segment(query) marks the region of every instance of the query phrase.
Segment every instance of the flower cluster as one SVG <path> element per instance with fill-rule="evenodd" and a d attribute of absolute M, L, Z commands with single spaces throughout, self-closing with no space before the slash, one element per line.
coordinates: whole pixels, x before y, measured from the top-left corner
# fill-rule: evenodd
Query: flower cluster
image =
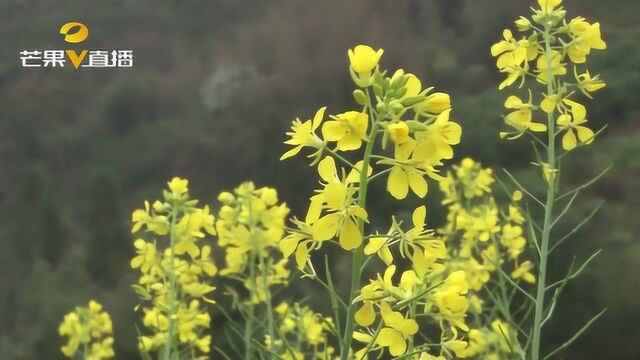
<path fill-rule="evenodd" d="M 96 360 L 109 359 L 114 357 L 113 345 L 112 324 L 111 318 L 107 312 L 103 311 L 102 305 L 91 299 L 87 307 L 78 307 L 73 311 L 65 315 L 63 320 L 58 329 L 59 334 L 68 338 L 67 342 L 61 349 L 62 353 L 67 357 L 71 359 L 80 358 L 84 360 Z"/>
<path fill-rule="evenodd" d="M 530 284 L 535 282 L 535 278 L 530 271 L 533 265 L 530 261 L 520 259 L 527 246 L 524 229 L 525 217 L 517 203 L 522 197 L 522 193 L 516 190 L 507 209 L 499 209 L 495 199 L 492 194 L 492 185 L 495 181 L 492 170 L 488 168 L 482 168 L 481 164 L 469 158 L 465 158 L 447 175 L 446 180 L 440 183 L 444 198 L 443 202 L 447 207 L 447 225 L 440 231 L 447 241 L 449 252 L 448 261 L 451 268 L 464 270 L 472 290 L 478 292 L 489 282 L 491 275 L 499 268 L 505 268 L 507 262 L 513 269 L 511 276 L 513 280 L 521 280 Z"/>
<path fill-rule="evenodd" d="M 460 357 L 468 344 L 458 335 L 458 330 L 469 331 L 465 321 L 468 305 L 467 295 L 468 287 L 465 272 L 458 271 L 445 276 L 442 271 L 434 271 L 421 276 L 413 269 L 402 272 L 398 282 L 394 283 L 396 265 L 390 265 L 384 274 L 363 287 L 355 301 L 361 303 L 360 308 L 355 315 L 357 324 L 364 328 L 354 333 L 354 338 L 366 345 L 356 353 L 356 359 L 366 359 L 369 352 L 387 350 L 393 356 L 400 356 L 409 352 L 417 354 L 428 359 L 434 349 L 439 353 L 444 354 L 454 353 Z M 419 319 L 427 319 L 440 326 L 441 332 L 439 340 L 430 344 L 418 344 Z"/>
<path fill-rule="evenodd" d="M 413 214 L 413 228 L 404 231 L 395 217 L 389 233 L 366 235 L 366 225 L 370 220 L 366 205 L 368 184 L 386 174 L 386 189 L 393 198 L 402 200 L 412 193 L 423 199 L 428 191 L 428 178 L 438 181 L 444 180 L 438 173 L 438 167 L 453 156 L 453 146 L 460 142 L 462 128 L 451 120 L 450 95 L 434 91 L 431 87 L 425 89 L 417 76 L 400 69 L 389 75 L 378 65 L 384 50 L 376 50 L 366 45 L 359 45 L 348 51 L 350 75 L 356 87 L 352 96 L 361 107 L 326 117 L 326 107 L 320 108 L 313 118 L 303 122 L 298 119 L 294 121 L 286 144 L 295 146 L 283 155 L 282 160 L 296 155 L 304 148 L 311 148 L 312 165 L 316 165 L 322 187 L 312 196 L 305 220 L 293 219 L 294 226 L 279 246 L 286 257 L 294 254 L 298 267 L 317 279 L 310 257 L 311 252 L 320 249 L 325 242 L 335 242 L 344 250 L 353 251 L 352 287 L 340 350 L 342 360 L 351 356 L 351 339 L 367 343 L 355 356 L 362 359 L 371 351 L 387 351 L 396 357 L 413 350 L 413 338 L 417 332 L 416 309 L 421 308 L 437 322 L 451 324 L 441 342 L 457 341 L 456 328 L 467 328 L 464 319 L 467 307 L 465 294 L 468 288 L 463 271 L 446 278 L 441 261 L 447 254 L 443 241 L 425 228 L 426 207 L 419 207 Z M 362 287 L 360 280 L 364 258 L 377 256 L 388 266 L 386 272 Z M 411 269 L 404 272 L 398 286 L 391 280 L 396 269 L 394 255 L 411 261 Z M 364 328 L 354 333 L 356 323 Z M 375 323 L 379 331 L 372 330 Z"/>
<path fill-rule="evenodd" d="M 295 302 L 291 306 L 287 303 L 283 302 L 276 307 L 274 312 L 276 316 L 276 324 L 278 327 L 278 338 L 272 339 L 267 335 L 265 343 L 268 349 L 279 356 L 279 358 L 290 360 L 330 360 L 335 358 L 335 349 L 329 345 L 328 335 L 334 331 L 334 325 L 332 319 L 313 312 L 312 310 Z"/>
<path fill-rule="evenodd" d="M 531 19 L 522 17 L 514 23 L 522 35 L 519 39 L 509 29 L 503 31 L 503 40 L 493 45 L 491 49 L 492 55 L 497 58 L 497 68 L 508 76 L 498 87 L 502 90 L 518 81 L 522 88 L 528 75 L 544 86 L 544 92 L 540 95 L 530 90 L 526 101 L 514 95 L 508 97 L 504 106 L 510 111 L 505 117 L 505 122 L 512 130 L 500 133 L 502 137 L 511 139 L 519 137 L 528 132 L 545 132 L 551 126 L 555 124 L 562 133 L 562 147 L 568 151 L 582 144 L 589 144 L 595 139 L 595 133 L 587 125 L 587 115 L 586 108 L 574 99 L 577 91 L 590 98 L 592 93 L 605 87 L 605 83 L 597 75 L 592 77 L 588 69 L 584 65 L 591 51 L 606 49 L 606 44 L 601 37 L 600 23 L 588 23 L 583 17 L 577 17 L 567 21 L 565 12 L 561 6 L 562 0 L 537 0 L 541 8 L 535 9 Z M 553 124 L 534 121 L 534 117 L 542 112 L 545 116 L 556 111 L 559 115 Z"/>
<path fill-rule="evenodd" d="M 254 304 L 269 301 L 268 288 L 276 284 L 287 285 L 289 278 L 289 272 L 286 259 L 281 257 L 278 248 L 285 231 L 285 221 L 289 211 L 285 203 L 278 204 L 278 195 L 276 190 L 267 187 L 256 189 L 253 183 L 248 182 L 242 184 L 235 189 L 234 193 L 224 192 L 217 197 L 221 204 L 216 225 L 220 246 L 225 249 L 226 266 L 221 271 L 221 275 L 241 281 L 250 295 L 248 300 Z"/>
<path fill-rule="evenodd" d="M 478 319 L 497 310 L 502 317 L 510 317 L 509 304 L 512 299 L 503 297 L 507 288 L 506 283 L 512 280 L 516 283 L 533 284 L 536 279 L 533 273 L 533 263 L 522 256 L 528 245 L 524 229 L 526 219 L 518 204 L 523 194 L 518 190 L 511 196 L 511 201 L 506 208 L 500 208 L 492 193 L 492 186 L 495 181 L 492 170 L 469 158 L 465 158 L 448 173 L 445 181 L 439 183 L 445 199 L 441 202 L 447 207 L 447 225 L 439 231 L 446 240 L 448 252 L 446 266 L 449 271 L 463 271 L 466 275 L 470 289 L 468 296 L 470 306 L 469 311 Z M 469 356 L 481 355 L 490 359 L 489 352 L 500 354 L 490 343 L 495 343 L 488 334 L 496 334 L 496 329 L 501 329 L 511 337 L 517 334 L 508 331 L 512 326 L 491 315 L 488 321 L 474 321 L 468 334 L 469 346 L 466 351 Z M 516 348 L 517 339 L 509 339 L 510 346 Z M 483 295 L 488 292 L 495 295 L 483 299 Z M 482 327 L 492 322 L 492 330 Z M 505 341 L 505 336 L 498 331 L 499 338 Z M 505 279 L 509 275 L 511 280 Z"/>
<path fill-rule="evenodd" d="M 451 108 L 449 94 L 432 92 L 432 88 L 423 89 L 417 76 L 400 69 L 388 77 L 378 64 L 383 51 L 376 51 L 365 45 L 359 45 L 348 52 L 352 79 L 358 87 L 353 94 L 357 103 L 362 106 L 362 110 L 352 110 L 325 118 L 326 107 L 320 108 L 312 119 L 302 122 L 297 118 L 293 123 L 290 138 L 284 143 L 295 146 L 283 155 L 282 160 L 291 157 L 307 146 L 315 151 L 309 156 L 317 166 L 323 188 L 313 196 L 304 221 L 294 219 L 295 227 L 280 246 L 286 257 L 295 252 L 298 266 L 303 268 L 307 262 L 310 251 L 319 249 L 324 242 L 337 238 L 340 246 L 347 251 L 362 247 L 363 240 L 362 224 L 368 222 L 368 215 L 362 203 L 366 195 L 366 184 L 371 179 L 387 173 L 387 190 L 395 199 L 404 199 L 410 191 L 423 198 L 429 189 L 426 177 L 441 181 L 437 168 L 446 159 L 451 159 L 453 155 L 452 146 L 460 143 L 461 127 L 450 119 Z M 363 148 L 363 143 L 365 148 L 361 161 L 352 163 L 339 153 L 356 151 Z M 390 142 L 393 147 L 391 156 L 383 155 Z M 372 166 L 373 158 L 381 168 L 376 173 Z M 379 139 L 381 155 L 375 154 L 378 144 Z M 337 160 L 347 169 L 336 165 Z"/>
<path fill-rule="evenodd" d="M 168 184 L 168 190 L 163 191 L 164 201 L 156 201 L 151 205 L 146 201 L 144 209 L 135 210 L 132 215 L 132 233 L 138 233 L 140 237 L 133 242 L 137 254 L 131 261 L 131 268 L 140 270 L 140 278 L 134 288 L 142 301 L 143 323 L 148 332 L 143 332 L 139 339 L 139 348 L 144 353 L 157 351 L 168 356 L 182 352 L 207 354 L 210 350 L 211 336 L 207 334 L 210 324 L 210 316 L 203 302 L 214 302 L 207 297 L 215 288 L 211 284 L 211 280 L 217 272 L 217 268 L 210 258 L 212 249 L 205 239 L 209 235 L 215 235 L 214 217 L 207 206 L 201 208 L 197 207 L 197 200 L 189 199 L 188 180 L 173 178 Z"/>

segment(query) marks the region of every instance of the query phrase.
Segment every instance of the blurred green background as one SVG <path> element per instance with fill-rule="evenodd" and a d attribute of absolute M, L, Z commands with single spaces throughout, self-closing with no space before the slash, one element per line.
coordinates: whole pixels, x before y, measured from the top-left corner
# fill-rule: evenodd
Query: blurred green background
<path fill-rule="evenodd" d="M 467 154 L 497 169 L 508 166 L 530 183 L 537 181 L 527 143 L 503 143 L 498 139 L 504 96 L 496 90 L 500 78 L 488 49 L 513 19 L 528 12 L 529 1 L 479 0 L 363 0 L 341 1 L 259 0 L 156 1 L 3 0 L 0 5 L 0 166 L 0 359 L 60 359 L 57 326 L 64 313 L 94 297 L 103 303 L 114 319 L 118 359 L 136 358 L 133 307 L 138 303 L 130 286 L 136 276 L 127 266 L 133 251 L 129 231 L 130 210 L 157 196 L 168 178 L 175 175 L 190 178 L 193 196 L 212 204 L 216 194 L 245 180 L 277 187 L 296 215 L 302 212 L 316 179 L 302 158 L 281 164 L 284 134 L 294 116 L 309 117 L 323 104 L 335 113 L 352 107 L 345 49 L 362 42 L 386 49 L 382 64 L 389 68 L 401 67 L 422 77 L 424 84 L 452 94 L 455 119 L 464 126 L 463 143 L 455 149 L 458 160 Z M 640 26 L 637 22 L 640 4 L 637 0 L 566 0 L 570 15 L 601 21 L 608 51 L 592 53 L 592 73 L 601 73 L 608 84 L 588 105 L 591 123 L 597 128 L 608 122 L 607 133 L 592 146 L 571 154 L 565 184 L 580 184 L 612 163 L 616 167 L 578 202 L 571 221 L 579 221 L 602 199 L 607 204 L 591 223 L 556 254 L 554 276 L 559 276 L 574 255 L 583 260 L 595 249 L 605 249 L 589 271 L 568 287 L 546 335 L 549 347 L 561 343 L 602 307 L 610 309 L 604 318 L 558 359 L 640 359 L 640 243 L 635 239 L 639 232 L 640 117 Z M 92 34 L 82 47 L 93 49 L 134 49 L 136 62 L 132 69 L 22 69 L 18 52 L 23 49 L 66 49 L 57 29 L 71 19 L 87 23 Z M 373 193 L 374 213 L 400 209 L 395 203 Z M 432 227 L 442 220 L 443 212 L 434 190 L 430 212 Z M 318 296 L 316 309 L 323 311 L 327 301 Z M 346 262 L 335 267 L 348 271 Z M 214 318 L 216 332 L 222 320 Z"/>

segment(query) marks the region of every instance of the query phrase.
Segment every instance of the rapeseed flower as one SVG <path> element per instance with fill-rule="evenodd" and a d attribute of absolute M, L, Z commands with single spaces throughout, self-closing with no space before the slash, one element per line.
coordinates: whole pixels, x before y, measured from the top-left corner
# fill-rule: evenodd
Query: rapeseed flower
<path fill-rule="evenodd" d="M 168 184 L 168 191 L 164 191 L 164 201 L 155 201 L 151 207 L 146 200 L 144 209 L 135 210 L 132 215 L 133 227 L 132 232 L 142 236 L 134 241 L 136 253 L 130 264 L 133 269 L 139 269 L 141 274 L 137 284 L 133 286 L 141 300 L 144 327 L 138 340 L 140 352 L 149 353 L 162 350 L 171 353 L 178 353 L 187 348 L 192 348 L 204 354 L 209 353 L 211 340 L 209 335 L 203 335 L 210 325 L 210 320 L 207 310 L 202 306 L 200 301 L 213 302 L 208 296 L 216 288 L 208 284 L 210 280 L 217 272 L 217 268 L 210 258 L 212 246 L 203 244 L 207 236 L 216 235 L 214 217 L 207 206 L 200 208 L 196 207 L 197 201 L 189 199 L 188 180 L 175 177 Z M 145 239 L 146 236 L 151 236 L 153 240 Z"/>
<path fill-rule="evenodd" d="M 565 130 L 562 140 L 562 145 L 564 149 L 568 151 L 573 149 L 577 146 L 578 142 L 586 144 L 593 142 L 595 135 L 593 131 L 584 125 L 587 122 L 586 117 L 586 108 L 582 105 L 566 98 L 563 102 L 570 108 L 570 113 L 565 113 L 560 115 L 557 120 L 558 127 L 563 130 Z"/>
<path fill-rule="evenodd" d="M 61 349 L 62 353 L 67 357 L 71 359 L 75 359 L 79 353 L 86 359 L 97 360 L 110 359 L 115 356 L 113 349 L 112 321 L 108 313 L 104 311 L 102 305 L 94 300 L 90 300 L 87 307 L 78 307 L 73 311 L 65 315 L 63 320 L 58 329 L 59 335 L 67 337 L 67 342 Z"/>

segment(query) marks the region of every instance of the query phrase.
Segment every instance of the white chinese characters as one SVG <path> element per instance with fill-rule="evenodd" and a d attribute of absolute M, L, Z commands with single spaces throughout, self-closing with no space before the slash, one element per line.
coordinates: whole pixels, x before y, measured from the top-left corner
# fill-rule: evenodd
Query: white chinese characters
<path fill-rule="evenodd" d="M 128 68 L 133 67 L 134 59 L 134 54 L 133 50 L 95 50 L 83 51 L 79 54 L 70 50 L 22 50 L 20 53 L 21 66 L 25 68 L 61 68 L 69 66 L 77 68 Z"/>

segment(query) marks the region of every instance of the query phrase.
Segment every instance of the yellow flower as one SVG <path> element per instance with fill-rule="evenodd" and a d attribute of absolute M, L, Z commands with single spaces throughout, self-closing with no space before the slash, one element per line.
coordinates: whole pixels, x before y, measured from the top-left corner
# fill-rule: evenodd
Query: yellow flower
<path fill-rule="evenodd" d="M 319 150 L 323 145 L 323 141 L 315 133 L 317 129 L 320 125 L 323 119 L 326 107 L 321 107 L 316 113 L 312 121 L 310 118 L 303 123 L 297 118 L 292 122 L 291 131 L 286 134 L 291 137 L 291 138 L 284 143 L 295 147 L 289 150 L 281 156 L 280 160 L 284 160 L 297 154 L 298 154 L 303 147 L 311 147 Z"/>
<path fill-rule="evenodd" d="M 391 139 L 395 144 L 400 145 L 404 144 L 412 138 L 409 135 L 409 128 L 407 124 L 403 121 L 399 121 L 399 122 L 391 124 L 387 126 L 387 130 Z"/>
<path fill-rule="evenodd" d="M 551 58 L 551 63 L 549 64 L 546 54 L 542 54 L 538 57 L 537 64 L 537 71 L 538 73 L 537 78 L 541 83 L 546 84 L 549 76 L 548 69 L 551 68 L 551 73 L 556 76 L 561 75 L 565 75 L 567 72 L 566 68 L 562 62 L 562 54 L 554 49 L 550 54 Z"/>
<path fill-rule="evenodd" d="M 462 132 L 460 125 L 450 120 L 451 108 L 439 114 L 434 123 L 426 126 L 426 130 L 417 133 L 416 138 L 418 142 L 413 154 L 413 159 L 424 162 L 428 165 L 436 165 L 440 163 L 442 159 L 451 159 L 453 156 L 453 150 L 452 145 L 456 145 L 460 143 Z"/>
<path fill-rule="evenodd" d="M 109 359 L 114 357 L 113 347 L 112 324 L 109 314 L 103 311 L 102 305 L 91 299 L 87 307 L 77 307 L 76 310 L 65 315 L 63 320 L 58 329 L 59 334 L 68 338 L 66 343 L 61 349 L 62 353 L 67 357 L 72 359 L 75 358 L 80 347 L 88 349 L 84 354 L 86 359 L 96 360 Z"/>
<path fill-rule="evenodd" d="M 335 116 L 333 121 L 329 121 L 325 122 L 322 128 L 322 132 L 323 136 L 326 141 L 333 141 L 337 142 L 337 149 L 343 151 L 358 150 L 361 146 L 362 140 L 366 138 L 366 133 L 368 126 L 368 114 L 355 111 L 349 111 Z"/>
<path fill-rule="evenodd" d="M 380 236 L 376 237 L 371 237 L 368 243 L 363 250 L 366 255 L 371 255 L 377 253 L 378 257 L 388 266 L 392 264 L 393 260 L 393 256 L 388 246 L 387 246 L 389 238 L 388 236 Z"/>
<path fill-rule="evenodd" d="M 528 130 L 535 132 L 543 132 L 547 130 L 547 126 L 544 124 L 533 122 L 532 117 L 532 112 L 533 106 L 529 103 L 524 103 L 521 99 L 516 96 L 509 96 L 504 104 L 507 109 L 514 109 L 514 111 L 505 116 L 505 123 L 518 131 L 515 136 L 510 138 L 516 138 L 520 136 Z"/>
<path fill-rule="evenodd" d="M 541 109 L 548 114 L 553 112 L 556 108 L 561 99 L 561 95 L 557 94 L 553 95 L 545 95 L 545 97 L 542 101 L 540 105 Z"/>
<path fill-rule="evenodd" d="M 503 232 L 500 240 L 503 245 L 508 249 L 510 256 L 514 259 L 518 257 L 523 251 L 526 244 L 526 240 L 523 235 L 523 230 L 521 226 L 507 224 L 502 227 Z"/>
<path fill-rule="evenodd" d="M 519 190 L 517 190 L 513 192 L 512 196 L 512 200 L 517 202 L 521 200 L 522 200 L 523 196 L 522 192 Z"/>
<path fill-rule="evenodd" d="M 445 320 L 451 322 L 453 326 L 457 327 L 465 331 L 469 329 L 464 320 L 469 304 L 466 294 L 467 294 L 469 287 L 464 271 L 455 271 L 448 276 L 440 287 L 430 296 L 430 303 L 437 307 L 438 311 L 434 316 L 439 319 Z"/>
<path fill-rule="evenodd" d="M 601 37 L 600 23 L 589 24 L 583 17 L 578 17 L 571 20 L 569 24 L 569 33 L 572 38 L 571 42 L 568 46 L 568 55 L 572 62 L 579 64 L 586 62 L 586 58 L 590 53 L 592 49 L 602 50 L 606 49 L 606 44 Z"/>
<path fill-rule="evenodd" d="M 586 96 L 591 97 L 590 94 L 599 90 L 605 87 L 607 85 L 599 77 L 598 75 L 592 78 L 590 73 L 587 71 L 582 74 L 577 74 L 577 71 L 575 74 L 576 79 L 578 83 L 577 86 Z"/>
<path fill-rule="evenodd" d="M 406 198 L 409 188 L 417 195 L 422 198 L 427 194 L 428 186 L 422 171 L 416 168 L 416 163 L 408 159 L 416 147 L 416 142 L 412 139 L 409 140 L 401 145 L 395 145 L 395 155 L 394 164 L 389 174 L 387 182 L 387 191 L 395 198 L 400 200 Z"/>
<path fill-rule="evenodd" d="M 416 334 L 418 330 L 418 323 L 413 319 L 405 318 L 400 312 L 394 311 L 391 308 L 387 303 L 381 303 L 380 313 L 385 325 L 380 332 L 375 342 L 380 346 L 389 348 L 389 353 L 393 356 L 399 356 L 405 353 L 407 345 L 407 341 L 408 337 Z"/>
<path fill-rule="evenodd" d="M 499 85 L 499 89 L 501 90 L 508 86 L 512 85 L 517 79 L 522 78 L 523 80 L 528 70 L 528 61 L 535 59 L 538 53 L 536 43 L 525 39 L 520 40 L 516 40 L 510 30 L 507 29 L 503 31 L 503 40 L 495 44 L 491 48 L 491 52 L 492 56 L 497 57 L 496 65 L 501 72 L 507 74 L 507 78 Z"/>
<path fill-rule="evenodd" d="M 468 347 L 468 342 L 460 340 L 453 339 L 453 340 L 444 341 L 443 345 L 449 350 L 453 352 L 459 358 L 466 358 L 470 356 L 470 353 Z"/>
<path fill-rule="evenodd" d="M 563 148 L 568 151 L 574 149 L 577 145 L 578 141 L 585 144 L 589 144 L 593 142 L 595 135 L 593 131 L 587 127 L 583 125 L 587 122 L 586 117 L 586 109 L 583 105 L 567 99 L 563 102 L 571 108 L 571 115 L 567 114 L 563 114 L 558 117 L 557 122 L 559 128 L 566 130 L 565 134 L 562 139 Z"/>
<path fill-rule="evenodd" d="M 173 195 L 178 196 L 182 195 L 188 191 L 188 180 L 179 178 L 174 176 L 168 184 L 169 188 L 173 194 Z"/>
<path fill-rule="evenodd" d="M 358 45 L 353 49 L 348 49 L 348 56 L 350 61 L 351 67 L 356 73 L 368 75 L 377 65 L 384 51 L 385 50 L 380 49 L 376 51 L 368 45 Z"/>
<path fill-rule="evenodd" d="M 367 212 L 361 207 L 353 204 L 353 197 L 354 189 L 349 185 L 359 182 L 360 177 L 358 168 L 361 168 L 362 164 L 356 164 L 357 169 L 353 169 L 343 182 L 338 177 L 334 159 L 326 156 L 318 165 L 319 176 L 326 182 L 325 188 L 319 194 L 312 197 L 306 220 L 306 222 L 312 224 L 313 239 L 320 242 L 331 239 L 338 234 L 340 245 L 346 250 L 351 250 L 359 247 L 363 238 L 356 220 L 367 221 Z M 326 215 L 319 217 L 322 210 L 328 211 Z"/>
<path fill-rule="evenodd" d="M 491 48 L 491 52 L 492 56 L 497 57 L 497 68 L 502 69 L 508 67 L 516 67 L 522 64 L 527 58 L 527 50 L 528 44 L 522 41 L 516 41 L 511 31 L 506 28 L 503 32 L 503 40 L 495 44 Z"/>
<path fill-rule="evenodd" d="M 539 5 L 540 5 L 542 10 L 546 12 L 550 12 L 552 11 L 558 6 L 562 3 L 562 0 L 538 0 Z"/>
<path fill-rule="evenodd" d="M 451 108 L 450 96 L 445 93 L 438 92 L 428 95 L 424 101 L 416 105 L 416 111 L 429 113 L 432 114 L 439 114 L 446 110 Z"/>
<path fill-rule="evenodd" d="M 143 273 L 147 273 L 153 266 L 157 266 L 159 261 L 155 244 L 153 243 L 149 243 L 141 239 L 137 239 L 134 243 L 134 246 L 138 255 L 132 259 L 130 264 L 133 269 L 140 268 Z"/>
<path fill-rule="evenodd" d="M 511 277 L 515 280 L 522 280 L 526 282 L 531 284 L 535 283 L 535 276 L 530 271 L 535 267 L 531 261 L 524 261 L 512 272 Z"/>

